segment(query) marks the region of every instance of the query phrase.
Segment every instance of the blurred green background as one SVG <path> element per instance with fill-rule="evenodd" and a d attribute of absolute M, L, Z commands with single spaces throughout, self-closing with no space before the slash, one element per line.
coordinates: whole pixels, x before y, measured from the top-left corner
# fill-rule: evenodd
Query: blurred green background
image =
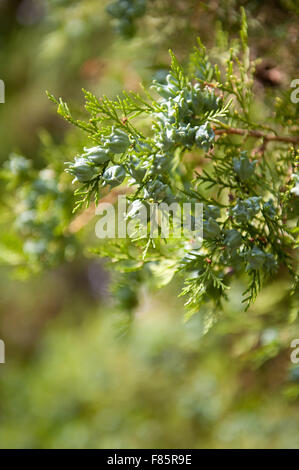
<path fill-rule="evenodd" d="M 0 337 L 6 343 L 6 363 L 0 365 L 0 448 L 299 448 L 299 369 L 290 362 L 290 342 L 299 337 L 298 310 L 287 298 L 287 281 L 276 279 L 263 290 L 254 306 L 245 313 L 240 308 L 242 282 L 233 284 L 231 301 L 226 305 L 219 322 L 213 326 L 207 311 L 184 322 L 183 303 L 178 297 L 175 282 L 158 292 L 151 284 L 131 275 L 111 290 L 111 276 L 103 261 L 95 259 L 83 250 L 71 261 L 25 279 L 14 267 L 18 261 L 2 241 L 11 224 L 4 196 L 5 186 L 1 182 L 0 293 Z M 130 39 L 124 38 L 115 30 L 114 23 L 105 11 L 108 0 L 0 0 L 0 77 L 6 83 L 6 103 L 0 105 L 0 159 L 2 164 L 13 151 L 31 159 L 34 168 L 41 169 L 45 164 L 45 156 L 71 160 L 77 147 L 85 143 L 80 132 L 70 129 L 56 114 L 46 95 L 45 89 L 71 103 L 78 114 L 83 103 L 81 88 L 115 97 L 123 88 L 137 91 L 140 83 L 148 83 L 167 69 L 169 47 L 184 60 L 198 37 L 217 54 L 217 42 L 225 41 L 224 29 L 236 36 L 239 25 L 239 7 L 244 4 L 247 13 L 252 57 L 262 57 L 262 64 L 256 75 L 256 91 L 260 100 L 260 113 L 275 98 L 276 90 L 287 86 L 293 78 L 298 78 L 298 7 L 296 1 L 242 1 L 148 0 L 148 12 L 136 22 L 137 33 Z M 92 222 L 80 232 L 81 242 L 95 241 Z"/>

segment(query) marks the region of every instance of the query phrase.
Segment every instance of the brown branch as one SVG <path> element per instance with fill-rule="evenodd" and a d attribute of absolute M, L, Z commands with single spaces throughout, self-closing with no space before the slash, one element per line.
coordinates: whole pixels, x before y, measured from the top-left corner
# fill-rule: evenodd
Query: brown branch
<path fill-rule="evenodd" d="M 237 128 L 228 128 L 224 129 L 215 129 L 214 131 L 216 135 L 228 134 L 241 135 L 247 135 L 251 137 L 262 138 L 263 138 L 265 142 L 275 141 L 288 143 L 292 143 L 294 144 L 299 143 L 299 135 L 298 137 L 294 136 L 285 136 L 269 135 L 257 130 L 249 130 Z"/>

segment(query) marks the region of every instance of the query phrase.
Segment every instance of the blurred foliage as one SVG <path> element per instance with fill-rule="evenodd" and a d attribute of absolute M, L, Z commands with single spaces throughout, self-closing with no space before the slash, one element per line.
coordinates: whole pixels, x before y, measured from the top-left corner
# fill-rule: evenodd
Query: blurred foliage
<path fill-rule="evenodd" d="M 39 340 L 30 357 L 12 361 L 8 350 L 8 363 L 2 367 L 0 447 L 53 448 L 184 448 L 269 447 L 299 448 L 298 400 L 298 367 L 290 370 L 290 362 L 287 350 L 290 341 L 299 330 L 284 322 L 283 315 L 266 312 L 273 296 L 271 290 L 261 298 L 259 306 L 250 319 L 244 320 L 231 304 L 228 310 L 226 320 L 202 338 L 203 325 L 197 316 L 182 326 L 180 307 L 173 299 L 170 290 L 162 296 L 154 297 L 147 292 L 132 324 L 116 311 L 103 311 L 105 307 L 91 310 L 84 302 L 84 313 L 78 314 L 81 305 L 74 307 L 74 300 L 69 299 L 70 310 L 48 323 L 46 333 Z"/>
<path fill-rule="evenodd" d="M 290 342 L 299 335 L 298 310 L 288 295 L 289 283 L 285 272 L 270 282 L 246 315 L 239 310 L 243 282 L 239 278 L 233 283 L 231 301 L 225 303 L 223 312 L 213 312 L 222 319 L 211 328 L 215 319 L 203 305 L 201 315 L 182 323 L 183 306 L 174 293 L 180 287 L 173 282 L 157 294 L 151 272 L 129 273 L 126 280 L 115 275 L 112 286 L 104 265 L 92 260 L 82 247 L 88 242 L 94 243 L 94 226 L 89 213 L 81 217 L 70 216 L 68 208 L 73 204 L 69 178 L 61 175 L 64 160 L 70 160 L 86 143 L 80 132 L 72 130 L 57 118 L 45 94 L 46 89 L 77 104 L 76 115 L 81 115 L 81 88 L 89 89 L 98 96 L 105 94 L 112 98 L 123 89 L 137 91 L 140 83 L 163 78 L 169 65 L 168 48 L 172 49 L 181 60 L 185 60 L 198 35 L 215 56 L 227 43 L 226 30 L 236 37 L 239 27 L 239 7 L 245 5 L 249 26 L 249 40 L 253 58 L 261 58 L 254 85 L 259 101 L 257 113 L 265 115 L 279 90 L 287 90 L 292 79 L 298 77 L 298 6 L 295 0 L 240 1 L 148 0 L 146 15 L 136 19 L 136 32 L 130 39 L 124 38 L 114 29 L 115 23 L 105 11 L 110 1 L 86 0 L 0 0 L 0 78 L 6 82 L 6 103 L 0 106 L 0 160 L 4 163 L 13 154 L 10 161 L 22 166 L 21 155 L 30 159 L 30 168 L 24 167 L 23 180 L 10 180 L 10 192 L 5 192 L 7 162 L 2 169 L 0 258 L 2 284 L 0 290 L 0 337 L 6 342 L 6 365 L 0 365 L 0 448 L 65 448 L 115 448 L 270 447 L 299 448 L 299 395 L 298 368 L 290 362 Z M 16 211 L 28 222 L 37 205 L 45 210 L 43 217 L 28 228 L 37 244 L 43 236 L 51 237 L 52 251 L 43 254 L 49 270 L 25 281 L 10 277 L 28 275 L 28 262 L 30 271 L 38 271 L 41 255 L 32 245 L 24 258 L 21 239 L 15 238 Z M 35 200 L 29 202 L 25 187 L 33 176 L 39 182 Z M 70 237 L 70 248 L 67 254 L 59 250 L 60 237 Z M 52 218 L 58 208 L 63 215 L 58 224 Z M 53 187 L 50 199 L 43 191 L 44 185 Z M 50 163 L 52 172 L 43 174 L 43 168 Z M 288 104 L 288 112 L 294 117 L 294 108 Z"/>

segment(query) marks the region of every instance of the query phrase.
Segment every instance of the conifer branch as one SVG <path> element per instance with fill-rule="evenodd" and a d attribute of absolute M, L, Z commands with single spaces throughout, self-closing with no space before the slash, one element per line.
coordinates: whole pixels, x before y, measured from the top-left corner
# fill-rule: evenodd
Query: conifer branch
<path fill-rule="evenodd" d="M 272 135 L 266 134 L 260 131 L 254 130 L 243 129 L 239 128 L 226 127 L 223 129 L 215 129 L 214 131 L 216 135 L 230 134 L 244 136 L 246 135 L 257 138 L 262 138 L 266 142 L 274 141 L 295 144 L 299 143 L 299 136 L 286 136 Z"/>

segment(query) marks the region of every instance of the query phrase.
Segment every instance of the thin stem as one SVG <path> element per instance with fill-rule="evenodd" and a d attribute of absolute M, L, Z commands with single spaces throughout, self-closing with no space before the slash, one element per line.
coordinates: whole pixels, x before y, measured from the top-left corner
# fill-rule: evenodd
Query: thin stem
<path fill-rule="evenodd" d="M 299 136 L 284 136 L 272 135 L 266 134 L 260 131 L 255 130 L 251 130 L 236 128 L 227 127 L 224 129 L 215 129 L 215 131 L 214 131 L 216 135 L 228 134 L 241 135 L 247 135 L 252 137 L 261 138 L 268 142 L 272 141 L 276 141 L 288 143 L 292 143 L 294 144 L 299 143 Z"/>

